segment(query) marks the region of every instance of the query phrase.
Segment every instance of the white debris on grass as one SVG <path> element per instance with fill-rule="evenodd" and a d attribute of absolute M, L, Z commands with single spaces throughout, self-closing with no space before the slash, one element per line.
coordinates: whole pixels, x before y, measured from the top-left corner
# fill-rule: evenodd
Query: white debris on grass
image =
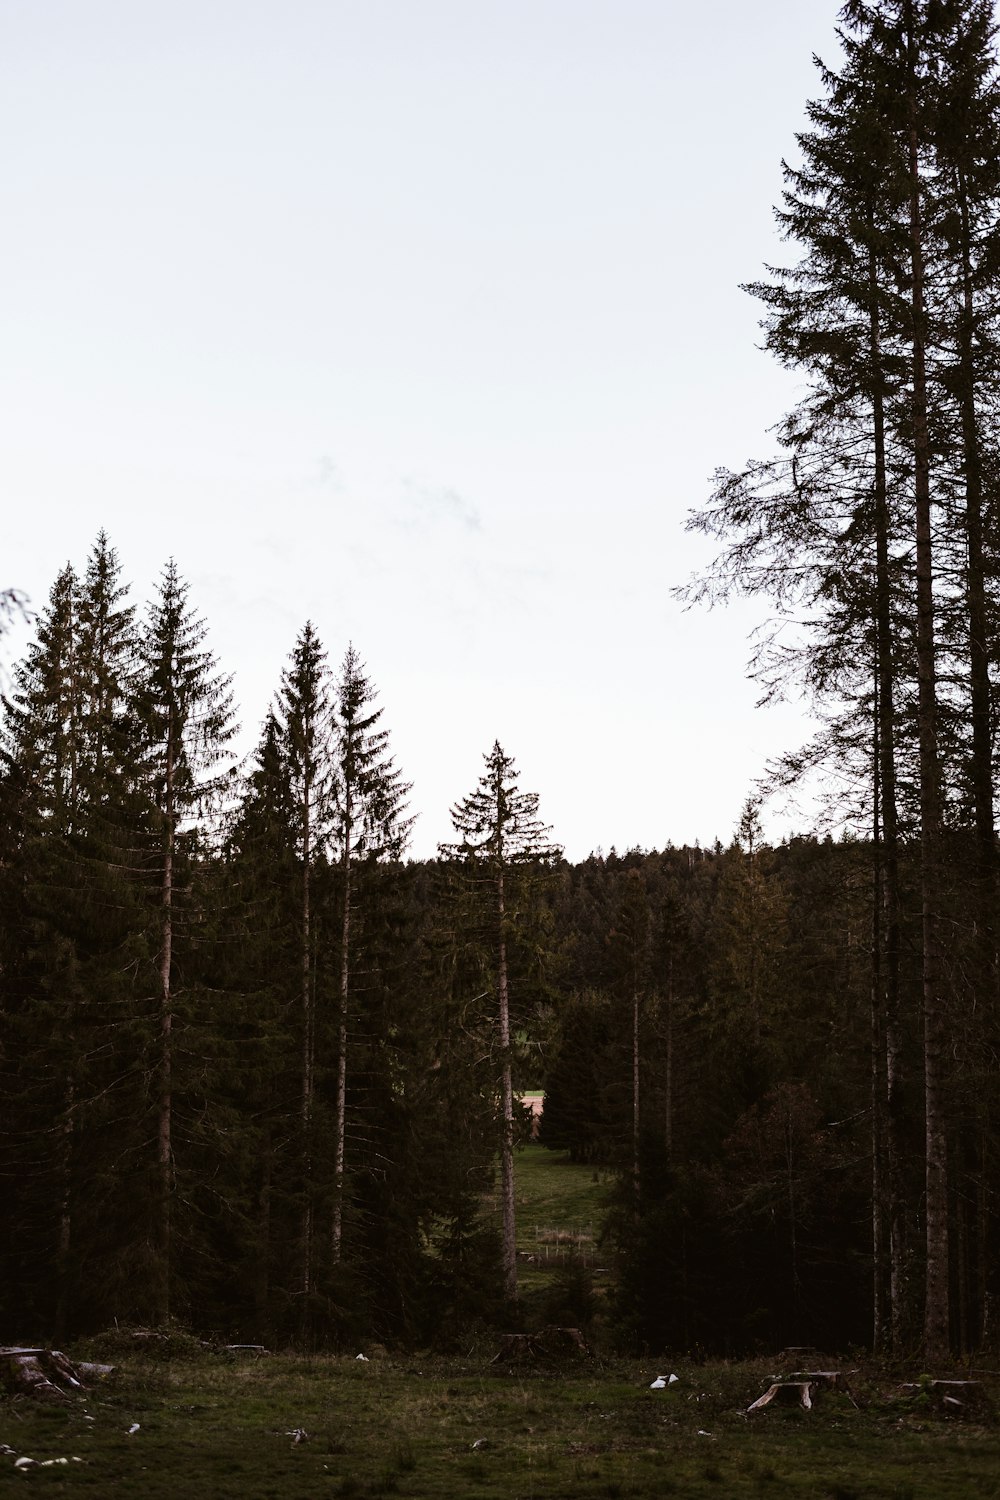
<path fill-rule="evenodd" d="M 75 1455 L 71 1457 L 62 1456 L 40 1461 L 25 1455 L 17 1458 L 13 1466 L 15 1470 L 25 1473 L 36 1467 L 67 1466 L 71 1463 L 83 1463 L 82 1459 Z M 7 1455 L 13 1454 L 15 1450 L 6 1445 L 0 1445 L 0 1453 Z"/>
<path fill-rule="evenodd" d="M 127 1435 L 132 1436 L 140 1430 L 140 1425 L 137 1421 L 130 1426 Z"/>
<path fill-rule="evenodd" d="M 358 1353 L 355 1357 L 357 1361 L 369 1362 L 368 1357 L 362 1353 Z"/>

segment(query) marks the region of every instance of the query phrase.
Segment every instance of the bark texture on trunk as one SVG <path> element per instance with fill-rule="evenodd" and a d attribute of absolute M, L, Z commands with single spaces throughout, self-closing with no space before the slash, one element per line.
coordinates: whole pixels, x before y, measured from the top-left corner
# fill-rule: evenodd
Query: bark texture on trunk
<path fill-rule="evenodd" d="M 303 1299 L 303 1333 L 307 1332 L 309 1316 L 308 1309 L 312 1286 L 312 1230 L 313 1226 L 312 1135 L 315 1030 L 311 954 L 311 846 L 312 824 L 311 783 L 307 775 L 303 791 L 301 833 L 303 862 L 301 896 L 302 915 L 300 964 L 303 1035 L 300 1119 L 301 1126 L 302 1206 L 300 1226 L 300 1289 Z"/>
<path fill-rule="evenodd" d="M 347 1060 L 350 968 L 351 909 L 351 835 L 352 805 L 351 788 L 349 782 L 345 790 L 345 817 L 346 829 L 342 859 L 343 903 L 342 936 L 338 1012 L 338 1055 L 335 1108 L 334 1189 L 331 1241 L 332 1259 L 335 1264 L 341 1260 L 342 1248 L 344 1195 L 345 1185 Z"/>
<path fill-rule="evenodd" d="M 502 1062 L 501 1077 L 501 1194 L 502 1267 L 504 1298 L 509 1303 L 516 1303 L 518 1296 L 516 1245 L 514 1162 L 514 1123 L 507 962 L 505 930 L 505 899 L 503 866 L 497 872 L 497 904 L 499 923 L 498 968 L 497 987 L 498 991 L 499 1035 Z"/>
<path fill-rule="evenodd" d="M 158 1193 L 157 1216 L 158 1264 L 155 1314 L 158 1322 L 165 1323 L 170 1316 L 171 1250 L 173 1176 L 172 1155 L 172 1025 L 173 862 L 176 813 L 174 799 L 175 748 L 173 716 L 171 715 L 167 733 L 164 816 L 164 841 L 161 881 L 160 1023 L 160 1085 L 157 1139 Z"/>
<path fill-rule="evenodd" d="M 633 986 L 632 1005 L 632 1145 L 633 1212 L 637 1222 L 639 1217 L 641 1208 L 640 1117 L 640 995 L 637 983 Z"/>

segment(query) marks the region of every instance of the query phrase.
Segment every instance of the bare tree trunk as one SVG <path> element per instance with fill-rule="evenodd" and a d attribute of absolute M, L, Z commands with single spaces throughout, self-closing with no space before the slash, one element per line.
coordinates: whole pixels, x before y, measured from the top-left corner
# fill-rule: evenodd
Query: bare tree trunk
<path fill-rule="evenodd" d="M 633 1212 L 636 1222 L 639 1218 L 641 1206 L 640 1118 L 640 995 L 637 981 L 633 984 L 632 1007 L 632 1143 Z"/>
<path fill-rule="evenodd" d="M 925 345 L 924 252 L 917 125 L 916 84 L 917 45 L 912 0 L 904 0 L 908 70 L 912 356 L 912 411 L 914 466 L 917 621 L 918 726 L 921 832 L 922 981 L 924 1037 L 926 1279 L 925 1284 L 924 1345 L 926 1354 L 944 1355 L 949 1349 L 948 1175 L 946 1124 L 944 1017 L 941 991 L 940 925 L 941 792 L 938 754 L 930 471 Z"/>
<path fill-rule="evenodd" d="M 60 1132 L 60 1216 L 57 1261 L 58 1285 L 53 1334 L 55 1342 L 61 1344 L 66 1338 L 68 1320 L 73 1232 L 73 1163 L 75 1084 L 72 1075 L 67 1081 L 63 1123 Z"/>
<path fill-rule="evenodd" d="M 269 1320 L 270 1286 L 270 1253 L 273 1153 L 273 1144 L 270 1125 L 267 1125 L 260 1165 L 260 1183 L 258 1191 L 258 1206 L 256 1230 L 257 1246 L 254 1271 L 254 1301 L 256 1320 L 256 1337 L 262 1337 Z"/>
<path fill-rule="evenodd" d="M 975 399 L 976 381 L 974 350 L 975 314 L 973 291 L 968 194 L 963 172 L 956 173 L 961 214 L 963 299 L 960 341 L 960 380 L 965 482 L 967 558 L 966 588 L 969 631 L 969 673 L 972 743 L 972 779 L 977 850 L 978 903 L 977 928 L 980 972 L 976 975 L 983 1004 L 992 1005 L 997 998 L 996 916 L 997 877 L 992 760 L 992 725 L 983 509 L 983 478 L 980 433 Z"/>
<path fill-rule="evenodd" d="M 793 1304 L 797 1310 L 800 1305 L 800 1281 L 798 1263 L 797 1236 L 797 1208 L 794 1172 L 794 1145 L 790 1111 L 786 1107 L 785 1124 L 785 1138 L 786 1154 L 790 1271 L 790 1277 L 793 1295 Z"/>
<path fill-rule="evenodd" d="M 312 984 L 310 910 L 311 882 L 311 838 L 312 828 L 311 783 L 307 775 L 303 791 L 302 816 L 302 908 L 301 961 L 303 1039 L 301 1092 L 302 1176 L 302 1204 L 300 1230 L 300 1289 L 303 1300 L 302 1327 L 304 1336 L 308 1333 L 310 1300 L 312 1289 L 312 1235 L 313 1213 L 312 1150 L 312 1125 L 314 1082 L 314 1045 L 315 1025 Z"/>
<path fill-rule="evenodd" d="M 873 726 L 873 865 L 870 1022 L 871 1046 L 872 1179 L 873 1351 L 882 1355 L 891 1349 L 891 1321 L 886 1293 L 889 1281 L 886 1232 L 887 1206 L 886 1174 L 885 1069 L 886 1058 L 882 987 L 882 867 L 879 756 L 879 700 L 876 644 L 875 712 Z"/>
<path fill-rule="evenodd" d="M 673 952 L 671 951 L 668 959 L 666 997 L 665 1077 L 664 1084 L 664 1141 L 666 1161 L 669 1169 L 673 1164 L 674 1105 L 673 1096 L 674 1002 L 673 965 Z"/>
<path fill-rule="evenodd" d="M 874 244 L 870 242 L 868 260 L 875 485 L 876 594 L 875 605 L 876 657 L 875 789 L 878 868 L 877 904 L 881 904 L 884 932 L 877 912 L 875 920 L 877 950 L 873 959 L 882 1017 L 874 1022 L 880 1035 L 876 1044 L 884 1048 L 884 1062 L 879 1062 L 878 1073 L 884 1069 L 884 1109 L 880 1090 L 874 1122 L 877 1140 L 884 1148 L 884 1174 L 876 1162 L 881 1200 L 875 1213 L 887 1227 L 890 1345 L 899 1354 L 910 1343 L 910 1247 L 906 1211 L 903 1071 L 900 1005 L 900 963 L 901 931 L 898 822 L 896 780 L 896 724 L 891 562 L 882 359 L 882 336 L 878 302 L 879 279 Z M 875 229 L 870 218 L 872 241 Z"/>
<path fill-rule="evenodd" d="M 516 1303 L 518 1296 L 516 1246 L 514 1162 L 514 1124 L 507 965 L 505 930 L 505 903 L 503 865 L 497 871 L 497 899 L 499 923 L 498 966 L 498 995 L 500 1046 L 502 1062 L 501 1079 L 501 1107 L 502 1111 L 501 1160 L 502 1271 L 504 1298 L 508 1304 Z"/>
<path fill-rule="evenodd" d="M 341 1260 L 345 1177 L 346 1137 L 346 1100 L 351 918 L 351 847 L 352 825 L 352 788 L 348 779 L 345 789 L 345 819 L 344 848 L 342 857 L 343 909 L 338 1022 L 338 1057 L 335 1114 L 334 1191 L 331 1245 L 333 1263 Z"/>
<path fill-rule="evenodd" d="M 983 1018 L 996 1016 L 998 1003 L 997 906 L 998 887 L 993 780 L 993 719 L 989 670 L 990 658 L 984 530 L 984 492 L 981 432 L 976 406 L 975 317 L 968 187 L 963 170 L 955 173 L 961 218 L 962 312 L 960 327 L 960 390 L 965 481 L 966 591 L 969 637 L 969 685 L 972 739 L 971 771 L 976 845 L 975 959 L 973 977 L 974 1024 L 983 1026 Z M 961 1202 L 965 1227 L 960 1264 L 961 1348 L 969 1353 L 977 1342 L 969 1281 L 974 1281 L 983 1295 L 975 1298 L 981 1332 L 986 1306 L 986 1290 L 992 1281 L 992 1261 L 984 1233 L 974 1237 L 976 1261 L 973 1267 L 969 1245 L 968 1215 L 963 1194 Z M 985 1170 L 985 1158 L 980 1157 L 980 1175 Z"/>
<path fill-rule="evenodd" d="M 172 996 L 173 874 L 175 826 L 174 783 L 174 727 L 172 712 L 167 732 L 164 813 L 164 842 L 161 887 L 160 1018 L 160 1088 L 157 1137 L 158 1183 L 157 1225 L 158 1253 L 156 1304 L 156 1319 L 165 1323 L 170 1315 L 173 1168 L 172 1149 Z"/>

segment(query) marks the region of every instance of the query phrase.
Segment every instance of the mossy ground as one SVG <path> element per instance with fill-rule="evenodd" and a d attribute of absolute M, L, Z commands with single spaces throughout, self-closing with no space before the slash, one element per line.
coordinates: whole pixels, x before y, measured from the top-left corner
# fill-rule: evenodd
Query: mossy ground
<path fill-rule="evenodd" d="M 698 1366 L 674 1363 L 681 1383 L 665 1392 L 647 1389 L 656 1370 L 648 1363 L 587 1364 L 559 1372 L 511 1372 L 492 1365 L 486 1348 L 466 1360 L 269 1356 L 237 1360 L 216 1355 L 158 1363 L 128 1355 L 107 1384 L 58 1408 L 23 1399 L 0 1404 L 0 1439 L 17 1453 L 0 1459 L 0 1489 L 28 1487 L 106 1497 L 232 1497 L 237 1500 L 312 1500 L 321 1496 L 467 1497 L 471 1500 L 541 1500 L 545 1497 L 807 1497 L 811 1500 L 968 1500 L 1000 1496 L 1000 1426 L 951 1422 L 891 1405 L 885 1398 L 894 1380 L 854 1377 L 853 1396 L 825 1395 L 809 1415 L 791 1408 L 748 1419 L 743 1413 L 772 1370 L 761 1364 Z M 82 1463 L 16 1473 L 13 1458 L 22 1453 L 34 1458 L 79 1457 Z M 291 1435 L 297 1428 L 309 1435 L 298 1443 Z"/>

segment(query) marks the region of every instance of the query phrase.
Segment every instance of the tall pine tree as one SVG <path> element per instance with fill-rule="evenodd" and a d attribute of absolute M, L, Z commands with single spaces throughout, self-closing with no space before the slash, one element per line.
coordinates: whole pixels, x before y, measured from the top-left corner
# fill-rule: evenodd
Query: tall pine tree
<path fill-rule="evenodd" d="M 485 758 L 485 769 L 474 791 L 451 807 L 451 819 L 462 841 L 441 846 L 442 855 L 462 861 L 472 879 L 484 881 L 490 894 L 492 936 L 490 942 L 495 965 L 496 1013 L 500 1072 L 499 1085 L 502 1262 L 504 1297 L 509 1306 L 515 1304 L 518 1297 L 515 1224 L 513 1075 L 508 974 L 508 942 L 516 916 L 507 906 L 512 878 L 518 868 L 538 866 L 556 859 L 562 850 L 547 838 L 551 830 L 538 819 L 538 794 L 519 791 L 514 760 L 496 742 Z"/>

